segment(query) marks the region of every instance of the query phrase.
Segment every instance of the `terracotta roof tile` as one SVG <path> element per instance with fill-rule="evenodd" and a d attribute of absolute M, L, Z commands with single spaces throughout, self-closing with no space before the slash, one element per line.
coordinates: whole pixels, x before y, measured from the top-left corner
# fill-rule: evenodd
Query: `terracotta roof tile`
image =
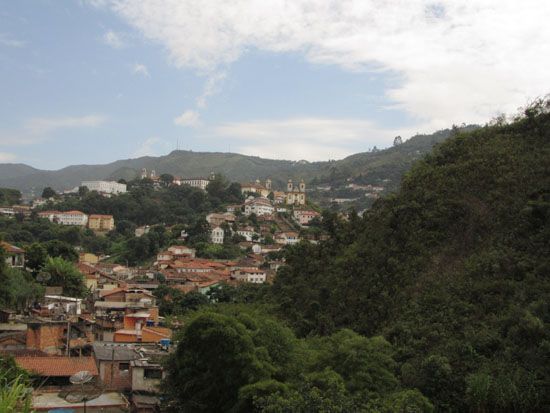
<path fill-rule="evenodd" d="M 87 371 L 96 376 L 99 374 L 93 357 L 78 357 L 56 356 L 16 356 L 15 359 L 16 363 L 22 368 L 30 372 L 36 373 L 42 376 L 50 376 L 65 377 L 70 376 L 80 371 Z"/>

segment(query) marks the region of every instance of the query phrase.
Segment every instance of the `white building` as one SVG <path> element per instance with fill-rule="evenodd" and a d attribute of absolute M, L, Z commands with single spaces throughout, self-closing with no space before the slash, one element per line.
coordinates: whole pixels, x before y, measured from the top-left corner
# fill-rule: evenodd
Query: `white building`
<path fill-rule="evenodd" d="M 240 267 L 232 271 L 232 278 L 237 279 L 235 280 L 242 281 L 252 283 L 265 283 L 266 281 L 267 275 L 265 271 L 260 269 L 256 267 Z"/>
<path fill-rule="evenodd" d="M 275 235 L 275 242 L 278 244 L 288 245 L 292 245 L 297 243 L 300 241 L 299 234 L 296 232 L 292 231 L 288 231 L 286 232 L 282 232 Z"/>
<path fill-rule="evenodd" d="M 81 186 L 87 187 L 91 191 L 96 191 L 100 193 L 109 194 L 115 194 L 124 193 L 128 190 L 126 184 L 122 184 L 114 181 L 82 181 Z"/>
<path fill-rule="evenodd" d="M 254 198 L 250 199 L 245 202 L 245 210 L 244 212 L 247 216 L 253 213 L 257 215 L 257 216 L 274 214 L 273 213 L 275 209 L 269 200 L 265 198 Z"/>
<path fill-rule="evenodd" d="M 41 218 L 46 218 L 51 221 L 63 225 L 86 226 L 88 219 L 88 215 L 80 211 L 74 210 L 70 211 L 47 211 L 39 212 L 38 215 Z"/>
<path fill-rule="evenodd" d="M 86 226 L 88 219 L 88 215 L 80 211 L 73 210 L 71 211 L 66 211 L 58 213 L 56 216 L 58 222 L 63 225 Z"/>
<path fill-rule="evenodd" d="M 198 178 L 184 178 L 180 179 L 181 185 L 188 185 L 192 187 L 199 188 L 203 190 L 205 190 L 209 183 L 209 179 L 200 177 L 196 177 Z"/>
<path fill-rule="evenodd" d="M 246 241 L 251 242 L 253 239 L 254 235 L 258 234 L 255 232 L 253 227 L 247 226 L 246 227 L 242 227 L 237 229 L 236 233 L 239 235 L 243 236 L 246 240 Z"/>
<path fill-rule="evenodd" d="M 224 231 L 223 229 L 219 227 L 215 227 L 211 232 L 211 242 L 215 244 L 223 244 L 224 240 Z"/>

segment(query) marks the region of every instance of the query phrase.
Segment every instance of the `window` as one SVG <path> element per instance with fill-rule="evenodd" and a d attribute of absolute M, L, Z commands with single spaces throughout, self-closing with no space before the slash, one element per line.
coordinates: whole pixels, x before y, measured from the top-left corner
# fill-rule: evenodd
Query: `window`
<path fill-rule="evenodd" d="M 158 369 L 145 369 L 144 372 L 144 378 L 151 379 L 162 379 L 162 370 Z"/>
<path fill-rule="evenodd" d="M 130 366 L 129 363 L 119 363 L 119 371 L 128 371 Z"/>

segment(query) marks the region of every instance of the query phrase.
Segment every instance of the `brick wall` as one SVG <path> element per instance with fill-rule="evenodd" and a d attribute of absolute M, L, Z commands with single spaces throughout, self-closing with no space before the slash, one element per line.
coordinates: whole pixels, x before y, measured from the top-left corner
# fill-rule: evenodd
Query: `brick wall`
<path fill-rule="evenodd" d="M 33 350 L 40 350 L 50 354 L 62 354 L 62 348 L 64 344 L 64 332 L 66 325 L 61 323 L 59 324 L 29 324 L 27 330 L 26 344 L 28 349 Z"/>
<path fill-rule="evenodd" d="M 107 389 L 122 391 L 126 391 L 131 390 L 132 384 L 132 380 L 130 371 L 129 362 L 109 361 L 100 361 L 100 377 Z M 124 368 L 124 362 L 128 366 L 128 370 L 121 370 L 121 367 Z"/>

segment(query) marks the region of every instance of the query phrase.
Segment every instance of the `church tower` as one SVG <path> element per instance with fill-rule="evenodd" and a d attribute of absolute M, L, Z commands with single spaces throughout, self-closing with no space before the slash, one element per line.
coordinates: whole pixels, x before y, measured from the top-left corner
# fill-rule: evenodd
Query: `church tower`
<path fill-rule="evenodd" d="M 265 186 L 267 190 L 271 191 L 272 189 L 272 183 L 271 179 L 268 178 L 265 183 Z"/>
<path fill-rule="evenodd" d="M 300 192 L 305 192 L 306 186 L 304 181 L 303 178 L 300 182 L 299 186 Z"/>
<path fill-rule="evenodd" d="M 292 179 L 289 179 L 287 185 L 287 190 L 288 192 L 292 192 L 293 190 L 293 186 Z"/>

